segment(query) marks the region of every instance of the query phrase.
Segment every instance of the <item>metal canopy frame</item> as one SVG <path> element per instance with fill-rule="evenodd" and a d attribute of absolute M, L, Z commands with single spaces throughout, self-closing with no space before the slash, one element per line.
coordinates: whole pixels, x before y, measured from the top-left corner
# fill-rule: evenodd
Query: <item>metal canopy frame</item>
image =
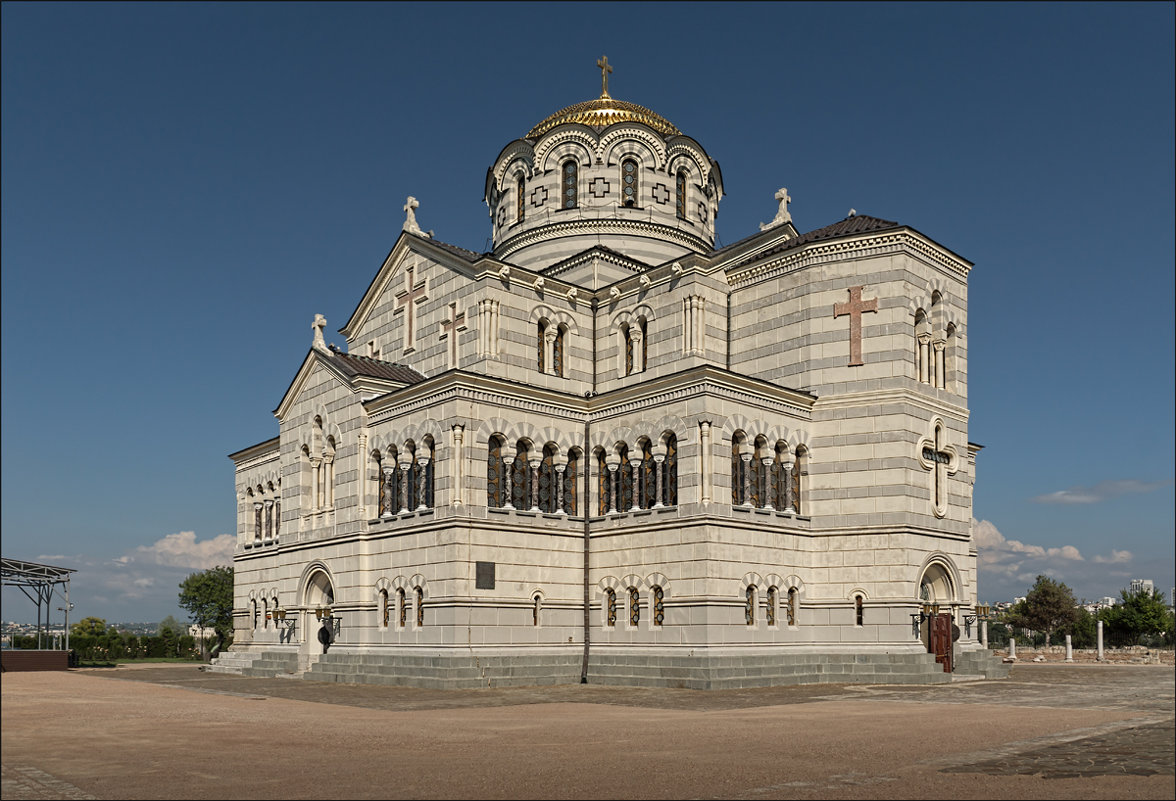
<path fill-rule="evenodd" d="M 70 574 L 78 571 L 73 569 L 7 558 L 0 558 L 0 578 L 3 586 L 17 586 L 32 601 L 37 605 L 37 638 L 38 650 L 42 645 L 42 628 L 48 634 L 49 621 L 52 609 L 51 605 L 54 591 L 58 586 L 62 586 L 64 597 L 64 606 L 58 608 L 65 613 L 65 650 L 69 651 L 69 612 L 72 608 L 69 598 L 69 588 Z M 41 610 L 43 603 L 46 607 L 43 628 Z"/>

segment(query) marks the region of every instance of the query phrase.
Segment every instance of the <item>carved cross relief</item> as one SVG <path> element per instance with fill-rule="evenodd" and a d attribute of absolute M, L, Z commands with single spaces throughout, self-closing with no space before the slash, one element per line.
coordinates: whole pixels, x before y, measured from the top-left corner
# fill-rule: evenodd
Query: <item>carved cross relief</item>
<path fill-rule="evenodd" d="M 946 496 L 947 492 L 947 478 L 957 472 L 959 463 L 954 447 L 944 445 L 944 430 L 941 424 L 935 423 L 933 436 L 922 439 L 918 445 L 920 462 L 923 468 L 931 472 L 931 496 L 935 515 L 942 518 L 946 516 L 947 506 Z"/>
<path fill-rule="evenodd" d="M 415 333 L 415 304 L 428 299 L 427 291 L 427 277 L 418 285 L 414 281 L 415 266 L 407 266 L 405 272 L 405 289 L 396 296 L 397 311 L 405 309 L 405 352 L 414 349 Z"/>
<path fill-rule="evenodd" d="M 862 357 L 861 344 L 862 331 L 861 326 L 861 315 L 865 312 L 877 312 L 877 299 L 862 300 L 863 285 L 848 288 L 850 298 L 847 303 L 834 303 L 834 318 L 846 315 L 850 315 L 850 349 L 849 366 L 856 366 L 864 364 Z"/>

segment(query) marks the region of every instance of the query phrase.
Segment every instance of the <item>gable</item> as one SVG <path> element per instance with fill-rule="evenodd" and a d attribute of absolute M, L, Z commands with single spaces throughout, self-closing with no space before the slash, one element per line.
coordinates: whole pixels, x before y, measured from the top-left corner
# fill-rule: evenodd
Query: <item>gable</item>
<path fill-rule="evenodd" d="M 541 275 L 558 278 L 568 283 L 595 290 L 632 276 L 653 269 L 650 265 L 603 246 L 596 246 L 551 265 L 541 271 Z"/>

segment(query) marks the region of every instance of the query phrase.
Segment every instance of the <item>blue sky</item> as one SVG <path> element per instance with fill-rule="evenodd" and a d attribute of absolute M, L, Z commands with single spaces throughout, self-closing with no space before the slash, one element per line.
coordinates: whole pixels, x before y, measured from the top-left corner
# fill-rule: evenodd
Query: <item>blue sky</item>
<path fill-rule="evenodd" d="M 324 313 L 333 342 L 399 233 L 407 194 L 419 198 L 419 223 L 442 240 L 482 252 L 491 232 L 482 196 L 486 169 L 502 147 L 558 108 L 598 96 L 600 54 L 612 62 L 611 95 L 651 107 L 702 143 L 721 164 L 727 193 L 717 222 L 722 243 L 737 241 L 775 214 L 774 191 L 787 185 L 796 227 L 807 231 L 843 219 L 849 209 L 910 225 L 975 263 L 969 290 L 970 439 L 981 444 L 974 503 L 981 552 L 980 597 L 992 601 L 1023 594 L 1039 572 L 1065 581 L 1081 598 L 1114 595 L 1133 578 L 1150 578 L 1167 594 L 1174 581 L 1173 446 L 1174 4 L 709 4 L 51 4 L 4 2 L 2 12 L 2 555 L 76 568 L 73 613 L 123 621 L 179 616 L 176 585 L 188 573 L 228 559 L 234 527 L 232 452 L 277 434 L 273 411 L 307 351 L 313 314 Z M 33 619 L 34 607 L 5 588 L 3 619 Z"/>

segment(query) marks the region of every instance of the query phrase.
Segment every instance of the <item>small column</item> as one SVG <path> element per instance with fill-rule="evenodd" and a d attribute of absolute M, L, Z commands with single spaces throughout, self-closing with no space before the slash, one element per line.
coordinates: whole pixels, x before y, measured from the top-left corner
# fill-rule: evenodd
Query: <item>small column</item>
<path fill-rule="evenodd" d="M 398 463 L 401 470 L 401 491 L 399 500 L 401 505 L 400 512 L 405 513 L 410 512 L 411 474 L 412 460 Z"/>
<path fill-rule="evenodd" d="M 382 499 L 379 505 L 383 510 L 380 514 L 380 518 L 385 519 L 393 517 L 395 513 L 393 511 L 397 502 L 392 489 L 394 482 L 394 472 L 395 468 L 390 465 L 386 465 L 382 469 L 384 476 L 384 480 L 382 490 Z"/>
<path fill-rule="evenodd" d="M 280 497 L 274 500 L 274 530 L 273 535 L 275 544 L 279 539 L 281 519 L 281 508 Z"/>
<path fill-rule="evenodd" d="M 934 353 L 935 386 L 938 388 L 945 388 L 945 352 L 946 342 L 943 340 L 938 340 L 932 343 Z"/>
<path fill-rule="evenodd" d="M 551 322 L 544 332 L 544 361 L 545 371 L 547 374 L 556 375 L 553 355 L 554 347 L 554 343 L 558 333 L 555 324 Z"/>
<path fill-rule="evenodd" d="M 1072 642 L 1072 634 L 1066 634 L 1065 637 L 1066 653 L 1065 662 L 1069 663 L 1073 663 Z"/>
<path fill-rule="evenodd" d="M 774 507 L 771 496 L 771 469 L 775 459 L 771 457 L 761 457 L 760 461 L 763 468 L 762 492 L 761 497 L 764 501 L 763 508 L 770 511 L 774 511 Z"/>
<path fill-rule="evenodd" d="M 700 501 L 704 504 L 709 504 L 711 499 L 711 485 L 712 477 L 710 467 L 710 454 L 711 425 L 710 421 L 700 421 L 700 452 L 698 456 L 701 469 L 701 477 L 700 486 L 701 494 Z"/>
<path fill-rule="evenodd" d="M 366 444 L 367 442 L 367 436 L 365 432 L 361 430 L 357 437 L 357 442 L 360 467 L 360 475 L 357 513 L 360 520 L 366 519 L 366 505 L 368 486 L 367 460 L 368 460 Z"/>
<path fill-rule="evenodd" d="M 930 354 L 930 335 L 921 333 L 918 337 L 918 363 L 917 367 L 918 377 L 918 381 L 926 384 L 931 383 L 929 374 Z"/>
<path fill-rule="evenodd" d="M 1096 658 L 1098 662 L 1104 661 L 1103 620 L 1097 620 L 1097 654 Z"/>
<path fill-rule="evenodd" d="M 637 324 L 633 324 L 630 328 L 630 336 L 632 341 L 633 355 L 633 373 L 639 373 L 644 371 L 645 367 L 644 363 L 643 334 L 640 328 Z"/>
<path fill-rule="evenodd" d="M 632 497 L 631 506 L 629 511 L 638 511 L 640 508 L 640 496 L 639 489 L 644 467 L 644 458 L 639 462 L 634 463 L 631 459 L 630 464 L 632 475 Z"/>
<path fill-rule="evenodd" d="M 1008 650 L 1008 655 L 1009 659 L 1014 660 L 1016 659 L 1016 649 L 1015 636 L 1010 631 L 1010 636 Z"/>
<path fill-rule="evenodd" d="M 504 503 L 502 508 L 512 510 L 515 508 L 512 503 L 513 491 L 513 464 L 517 457 L 514 455 L 504 455 L 503 459 Z"/>
<path fill-rule="evenodd" d="M 325 485 L 323 497 L 325 508 L 334 508 L 334 453 L 324 455 L 324 479 Z"/>
<path fill-rule="evenodd" d="M 665 469 L 664 463 L 667 457 L 667 450 L 664 444 L 659 443 L 653 450 L 654 470 L 654 502 L 651 508 L 661 508 L 665 506 L 663 499 L 663 488 Z"/>
<path fill-rule="evenodd" d="M 264 539 L 270 542 L 273 538 L 273 510 L 274 500 L 268 499 L 264 501 L 265 510 L 264 513 Z"/>
<path fill-rule="evenodd" d="M 751 452 L 740 453 L 740 458 L 742 465 L 742 474 L 741 479 L 743 498 L 742 506 L 751 506 L 750 483 L 750 470 Z"/>
<path fill-rule="evenodd" d="M 795 501 L 793 495 L 793 489 L 792 472 L 794 468 L 794 463 L 790 462 L 785 462 L 782 466 L 783 480 L 785 484 L 785 507 L 783 511 L 787 513 L 795 514 Z"/>
<path fill-rule="evenodd" d="M 464 452 L 463 448 L 464 426 L 456 425 L 451 428 L 452 438 L 453 456 L 450 462 L 451 478 L 451 506 L 462 506 L 463 484 Z"/>
<path fill-rule="evenodd" d="M 566 468 L 567 466 L 565 462 L 557 462 L 555 465 L 556 477 L 555 475 L 556 485 L 556 508 L 555 513 L 559 515 L 566 515 L 564 499 L 564 481 Z"/>
<path fill-rule="evenodd" d="M 418 511 L 427 509 L 427 473 L 430 460 L 429 455 L 419 455 L 416 460 L 419 471 L 418 476 L 418 504 L 416 508 Z"/>
<path fill-rule="evenodd" d="M 528 464 L 530 469 L 531 503 L 530 511 L 535 512 L 540 512 L 539 499 L 539 471 L 542 461 L 542 453 L 533 451 L 529 454 Z"/>
<path fill-rule="evenodd" d="M 982 620 L 980 623 L 980 638 L 982 647 L 986 649 L 988 648 L 988 635 L 987 620 Z"/>
<path fill-rule="evenodd" d="M 317 510 L 321 508 L 321 487 L 322 471 L 321 469 L 322 461 L 321 457 L 311 457 L 310 462 L 312 469 L 312 510 Z"/>
<path fill-rule="evenodd" d="M 260 543 L 263 537 L 262 532 L 262 515 L 263 505 L 260 501 L 254 503 L 255 516 L 254 537 L 254 543 Z"/>
<path fill-rule="evenodd" d="M 609 472 L 608 481 L 609 492 L 610 496 L 606 513 L 609 514 L 616 514 L 619 491 L 620 460 L 615 454 L 609 454 L 606 458 L 606 467 Z"/>

